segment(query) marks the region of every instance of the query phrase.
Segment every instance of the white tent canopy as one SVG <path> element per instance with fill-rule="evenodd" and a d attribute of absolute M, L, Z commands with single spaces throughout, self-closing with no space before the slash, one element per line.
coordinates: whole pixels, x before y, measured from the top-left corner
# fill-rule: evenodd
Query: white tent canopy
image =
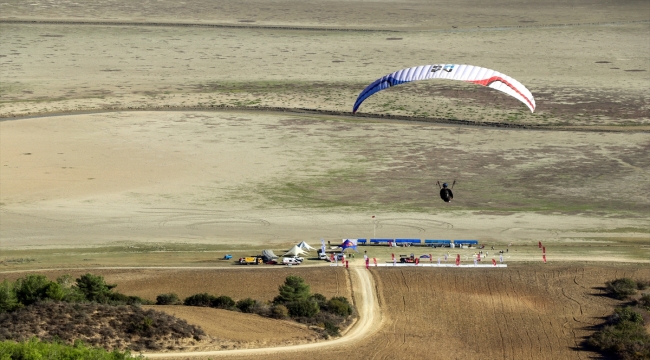
<path fill-rule="evenodd" d="M 305 251 L 296 245 L 295 246 L 291 248 L 288 252 L 283 255 L 284 256 L 288 256 L 286 255 L 293 256 L 298 256 L 306 253 L 306 251 Z"/>
<path fill-rule="evenodd" d="M 296 245 L 296 246 L 304 250 L 309 251 L 314 250 L 316 249 L 312 247 L 304 241 L 303 241 Z"/>

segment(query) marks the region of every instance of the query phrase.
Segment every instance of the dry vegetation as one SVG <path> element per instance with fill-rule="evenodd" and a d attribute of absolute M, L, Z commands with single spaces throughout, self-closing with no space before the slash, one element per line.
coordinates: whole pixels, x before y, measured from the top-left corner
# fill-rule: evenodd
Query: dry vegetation
<path fill-rule="evenodd" d="M 81 340 L 89 345 L 103 347 L 110 351 L 116 349 L 138 351 L 182 350 L 193 349 L 198 345 L 212 342 L 199 327 L 189 324 L 185 321 L 152 309 L 146 310 L 133 306 L 116 306 L 88 303 L 42 302 L 25 307 L 14 312 L 0 314 L 0 341 L 7 340 L 24 341 L 36 336 L 45 341 L 59 340 L 71 344 L 76 340 Z"/>

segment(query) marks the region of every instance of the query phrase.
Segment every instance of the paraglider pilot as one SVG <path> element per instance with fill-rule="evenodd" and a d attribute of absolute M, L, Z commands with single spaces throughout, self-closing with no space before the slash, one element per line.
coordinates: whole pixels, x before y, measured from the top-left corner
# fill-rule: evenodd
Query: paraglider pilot
<path fill-rule="evenodd" d="M 438 180 L 437 184 L 440 189 L 440 196 L 443 201 L 449 203 L 453 198 L 453 193 L 451 189 L 452 189 L 456 182 L 455 179 L 452 184 L 451 188 L 449 188 L 447 183 L 443 183 L 442 186 Z"/>

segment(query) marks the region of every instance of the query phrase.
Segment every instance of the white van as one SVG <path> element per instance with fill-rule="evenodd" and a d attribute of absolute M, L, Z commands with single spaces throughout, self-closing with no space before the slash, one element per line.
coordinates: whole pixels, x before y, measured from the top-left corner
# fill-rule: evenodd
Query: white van
<path fill-rule="evenodd" d="M 297 259 L 293 257 L 284 257 L 282 260 L 282 264 L 287 265 L 298 265 L 302 263 Z"/>

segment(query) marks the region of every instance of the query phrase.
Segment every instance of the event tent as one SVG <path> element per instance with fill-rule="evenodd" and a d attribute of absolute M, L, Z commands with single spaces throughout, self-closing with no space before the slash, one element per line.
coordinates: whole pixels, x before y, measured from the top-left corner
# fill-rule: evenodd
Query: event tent
<path fill-rule="evenodd" d="M 295 246 L 297 246 L 302 249 L 306 251 L 316 250 L 315 249 L 309 245 L 304 241 L 301 242 Z"/>
<path fill-rule="evenodd" d="M 264 261 L 264 262 L 268 262 L 274 260 L 278 258 L 278 256 L 274 254 L 273 250 L 272 250 L 267 249 L 262 251 L 262 257 Z"/>
<path fill-rule="evenodd" d="M 304 254 L 306 254 L 306 251 L 305 251 L 296 245 L 290 249 L 287 253 L 283 254 L 283 256 L 288 256 L 286 255 L 293 256 L 298 256 Z"/>
<path fill-rule="evenodd" d="M 357 239 L 344 239 L 344 240 L 340 246 L 339 244 L 339 248 L 341 248 L 343 252 L 344 251 L 348 249 L 352 249 L 358 252 L 357 247 Z"/>

